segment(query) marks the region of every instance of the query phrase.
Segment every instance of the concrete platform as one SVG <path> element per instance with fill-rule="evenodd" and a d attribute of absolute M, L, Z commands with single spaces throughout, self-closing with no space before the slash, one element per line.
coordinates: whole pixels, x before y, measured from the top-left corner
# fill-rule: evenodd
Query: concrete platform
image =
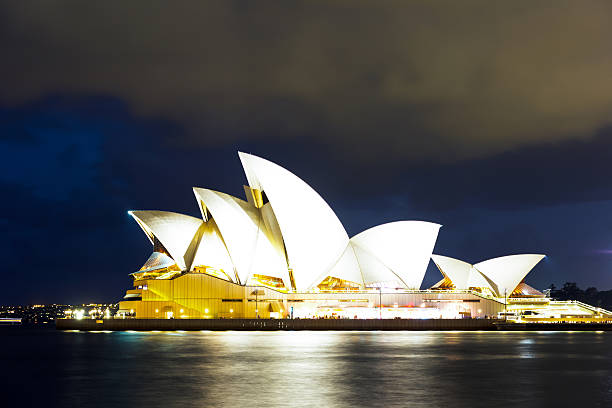
<path fill-rule="evenodd" d="M 288 330 L 332 330 L 343 331 L 366 330 L 377 330 L 394 331 L 403 330 L 421 331 L 428 330 L 433 331 L 496 330 L 495 324 L 499 320 L 485 319 L 353 319 L 114 319 L 96 320 L 56 319 L 56 326 L 57 330 L 81 330 L 85 331 L 100 330 L 122 331 L 127 330 L 145 331 L 158 330 L 163 331 L 188 330 L 208 330 L 265 331 Z"/>

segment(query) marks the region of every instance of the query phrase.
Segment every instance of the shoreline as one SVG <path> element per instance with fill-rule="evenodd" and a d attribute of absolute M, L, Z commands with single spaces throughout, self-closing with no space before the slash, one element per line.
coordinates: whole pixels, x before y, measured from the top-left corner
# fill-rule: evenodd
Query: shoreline
<path fill-rule="evenodd" d="M 612 324 L 598 323 L 512 323 L 494 319 L 107 319 L 101 320 L 85 319 L 81 320 L 73 319 L 57 319 L 55 325 L 57 330 L 69 330 L 98 331 L 102 330 L 119 331 L 133 330 L 138 331 L 174 331 L 178 330 L 191 331 L 207 330 L 218 331 L 232 330 L 237 331 L 298 331 L 302 330 L 347 331 L 569 331 L 612 331 Z"/>

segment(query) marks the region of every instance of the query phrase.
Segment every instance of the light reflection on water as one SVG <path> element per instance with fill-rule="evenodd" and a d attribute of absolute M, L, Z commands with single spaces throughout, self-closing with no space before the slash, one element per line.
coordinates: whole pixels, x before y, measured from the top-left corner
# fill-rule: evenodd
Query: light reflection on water
<path fill-rule="evenodd" d="M 380 406 L 390 407 L 541 406 L 612 406 L 612 333 L 567 332 L 324 332 L 64 332 L 18 328 L 0 331 L 1 355 L 4 368 L 1 380 L 6 389 L 14 389 L 22 405 L 93 406 L 164 406 L 199 407 L 218 406 L 245 407 L 252 406 L 285 407 L 302 406 L 325 407 Z M 18 393 L 27 383 L 19 378 L 35 383 L 41 392 Z"/>

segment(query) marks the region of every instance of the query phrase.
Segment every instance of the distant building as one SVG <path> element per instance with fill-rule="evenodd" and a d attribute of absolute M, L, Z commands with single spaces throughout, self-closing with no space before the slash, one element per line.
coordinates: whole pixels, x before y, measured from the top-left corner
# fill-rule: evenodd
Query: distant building
<path fill-rule="evenodd" d="M 249 184 L 244 187 L 246 201 L 221 192 L 200 188 L 193 188 L 202 218 L 164 211 L 129 211 L 152 243 L 154 252 L 139 270 L 131 274 L 135 284 L 120 303 L 118 315 L 122 317 L 151 318 L 292 318 L 332 317 L 355 318 L 473 318 L 496 317 L 501 314 L 561 318 L 565 316 L 599 316 L 606 311 L 574 302 L 555 302 L 524 283 L 523 279 L 544 256 L 535 254 L 512 255 L 488 260 L 474 265 L 432 253 L 441 225 L 422 221 L 399 221 L 373 227 L 350 238 L 332 209 L 310 186 L 289 171 L 269 161 L 249 154 L 238 153 Z M 443 276 L 442 280 L 428 290 L 419 290 L 430 259 L 434 261 Z"/>

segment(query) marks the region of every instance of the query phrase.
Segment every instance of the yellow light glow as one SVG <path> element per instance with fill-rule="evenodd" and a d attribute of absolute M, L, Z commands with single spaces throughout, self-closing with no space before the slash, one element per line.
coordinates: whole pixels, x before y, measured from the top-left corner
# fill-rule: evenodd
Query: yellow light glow
<path fill-rule="evenodd" d="M 206 308 L 204 311 L 207 315 L 209 313 L 209 309 Z"/>
<path fill-rule="evenodd" d="M 155 309 L 155 313 L 158 313 L 160 311 L 157 309 Z"/>
<path fill-rule="evenodd" d="M 180 313 L 184 313 L 184 309 L 180 309 Z"/>
<path fill-rule="evenodd" d="M 233 309 L 230 309 L 230 313 L 233 313 Z"/>

